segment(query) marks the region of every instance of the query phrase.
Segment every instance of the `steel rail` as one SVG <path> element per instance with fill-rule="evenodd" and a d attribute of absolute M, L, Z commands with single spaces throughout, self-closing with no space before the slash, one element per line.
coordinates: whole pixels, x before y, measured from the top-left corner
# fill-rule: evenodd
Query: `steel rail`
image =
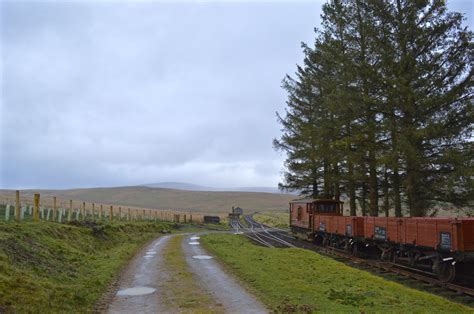
<path fill-rule="evenodd" d="M 273 248 L 274 247 L 272 244 L 258 236 L 255 231 L 251 228 L 246 227 L 241 224 L 240 221 L 236 221 L 236 223 L 233 223 L 233 225 L 234 229 L 238 230 L 240 229 L 244 230 L 244 234 L 249 238 L 254 241 L 263 245 L 267 247 Z"/>
<path fill-rule="evenodd" d="M 296 246 L 280 238 L 273 234 L 268 231 L 270 229 L 271 231 L 271 227 L 267 227 L 259 222 L 255 221 L 251 215 L 246 215 L 248 216 L 244 216 L 244 219 L 253 226 L 257 226 L 258 227 L 267 234 L 263 236 L 267 236 L 273 240 L 278 242 L 288 247 L 292 248 L 296 248 Z"/>

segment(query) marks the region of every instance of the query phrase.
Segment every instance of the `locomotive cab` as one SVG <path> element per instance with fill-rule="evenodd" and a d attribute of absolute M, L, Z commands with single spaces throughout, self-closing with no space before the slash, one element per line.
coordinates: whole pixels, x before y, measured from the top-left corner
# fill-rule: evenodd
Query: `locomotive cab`
<path fill-rule="evenodd" d="M 314 212 L 312 213 L 319 215 L 338 216 L 342 216 L 343 214 L 343 203 L 344 202 L 330 199 L 321 199 L 319 200 L 314 200 L 313 205 Z"/>

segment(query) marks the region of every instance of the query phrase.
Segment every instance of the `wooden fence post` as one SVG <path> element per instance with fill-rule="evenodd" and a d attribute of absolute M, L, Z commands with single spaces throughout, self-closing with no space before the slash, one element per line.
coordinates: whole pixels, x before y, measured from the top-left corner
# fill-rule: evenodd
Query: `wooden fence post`
<path fill-rule="evenodd" d="M 15 213 L 15 217 L 18 222 L 20 221 L 21 217 L 21 211 L 20 198 L 20 194 L 19 190 L 16 190 L 16 198 Z"/>
<path fill-rule="evenodd" d="M 73 207 L 73 202 L 74 201 L 70 200 L 70 204 L 67 218 L 67 221 L 70 222 L 72 217 Z"/>
<path fill-rule="evenodd" d="M 114 206 L 110 205 L 109 217 L 109 221 L 112 221 L 113 219 L 113 207 Z"/>
<path fill-rule="evenodd" d="M 190 223 L 192 223 L 193 222 L 193 218 L 191 213 L 190 218 Z"/>
<path fill-rule="evenodd" d="M 92 220 L 95 220 L 95 205 L 96 204 L 92 203 Z"/>
<path fill-rule="evenodd" d="M 39 221 L 39 210 L 40 194 L 35 193 L 34 196 L 34 202 L 33 215 L 33 219 L 35 222 Z"/>
<path fill-rule="evenodd" d="M 131 219 L 131 210 L 132 209 L 128 208 L 128 212 L 127 219 L 129 222 Z"/>
<path fill-rule="evenodd" d="M 103 215 L 103 206 L 101 203 L 100 208 L 99 215 L 99 219 L 102 219 Z"/>
<path fill-rule="evenodd" d="M 54 195 L 53 200 L 53 212 L 52 217 L 54 218 L 51 220 L 55 221 L 56 220 L 57 208 L 57 199 Z"/>

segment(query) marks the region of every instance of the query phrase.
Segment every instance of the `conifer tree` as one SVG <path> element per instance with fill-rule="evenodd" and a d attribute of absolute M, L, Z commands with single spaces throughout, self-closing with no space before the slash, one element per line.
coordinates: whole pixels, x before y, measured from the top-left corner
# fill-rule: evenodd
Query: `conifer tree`
<path fill-rule="evenodd" d="M 365 0 L 334 0 L 323 5 L 322 30 L 317 32 L 313 49 L 303 43 L 304 66 L 298 66 L 295 78 L 287 76 L 282 85 L 288 94 L 287 109 L 284 116 L 277 115 L 282 127 L 282 136 L 274 141 L 274 147 L 287 154 L 285 176 L 281 188 L 301 191 L 304 195 L 340 198 L 341 193 L 349 197 L 351 215 L 355 215 L 357 197 L 363 214 L 378 215 L 380 201 L 385 215 L 389 215 L 389 207 L 393 205 L 396 216 L 402 216 L 402 204 L 406 206 L 412 216 L 423 216 L 437 202 L 447 202 L 459 206 L 472 206 L 474 168 L 473 127 L 472 62 L 473 52 L 472 33 L 462 26 L 462 14 L 449 12 L 443 0 L 393 0 L 387 1 Z"/>

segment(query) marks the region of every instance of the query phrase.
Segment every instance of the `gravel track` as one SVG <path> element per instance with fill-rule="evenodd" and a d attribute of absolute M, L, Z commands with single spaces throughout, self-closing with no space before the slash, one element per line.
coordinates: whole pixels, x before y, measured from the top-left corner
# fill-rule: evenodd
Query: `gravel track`
<path fill-rule="evenodd" d="M 124 270 L 116 286 L 117 290 L 103 312 L 110 313 L 180 313 L 183 309 L 171 308 L 165 301 L 165 283 L 169 281 L 170 276 L 164 263 L 163 250 L 173 235 L 169 235 L 158 238 L 142 249 L 132 260 Z M 219 264 L 213 259 L 196 259 L 192 256 L 203 255 L 208 256 L 208 254 L 201 246 L 198 239 L 191 239 L 191 237 L 198 237 L 206 233 L 190 234 L 183 237 L 182 249 L 190 271 L 194 274 L 198 282 L 198 286 L 211 295 L 217 305 L 222 306 L 222 311 L 226 313 L 269 313 L 264 305 L 242 287 L 237 280 L 225 272 Z M 127 288 L 146 287 L 156 289 L 151 293 L 140 295 L 121 295 Z M 193 309 L 187 309 L 185 313 L 190 313 Z M 188 244 L 194 241 L 194 245 Z"/>
<path fill-rule="evenodd" d="M 165 247 L 171 236 L 163 236 L 155 240 L 150 244 L 146 246 L 134 257 L 121 276 L 118 286 L 118 291 L 135 287 L 150 287 L 156 289 L 154 293 L 135 296 L 121 296 L 116 294 L 109 305 L 107 311 L 109 313 L 166 313 L 171 312 L 166 307 L 162 301 L 161 288 L 160 283 L 167 282 L 167 275 L 163 261 L 162 250 Z M 146 257 L 150 251 L 157 252 L 151 257 Z"/>

